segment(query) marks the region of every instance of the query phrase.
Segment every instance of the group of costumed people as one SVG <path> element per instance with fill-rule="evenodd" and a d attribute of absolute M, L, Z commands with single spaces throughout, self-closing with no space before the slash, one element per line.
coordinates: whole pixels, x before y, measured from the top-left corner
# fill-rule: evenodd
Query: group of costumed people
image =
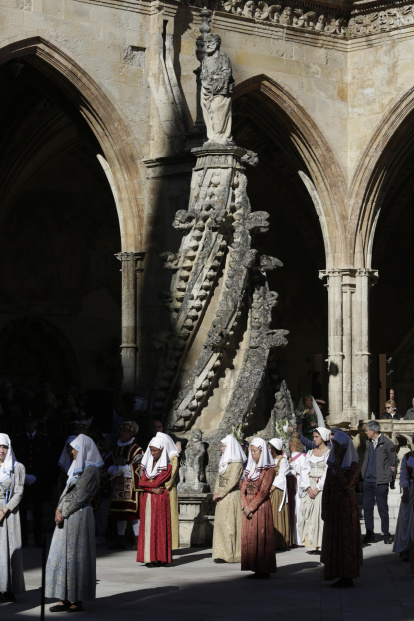
<path fill-rule="evenodd" d="M 213 498 L 217 502 L 212 556 L 216 562 L 241 563 L 241 571 L 251 571 L 253 577 L 264 578 L 277 571 L 275 549 L 301 543 L 322 551 L 326 579 L 340 578 L 335 586 L 350 586 L 353 578 L 357 577 L 362 560 L 360 530 L 355 490 L 359 469 L 358 457 L 350 437 L 342 431 L 336 431 L 331 450 L 327 445 L 330 432 L 321 426 L 313 430 L 314 448 L 304 455 L 295 436 L 291 439 L 291 456 L 289 461 L 283 452 L 283 440 L 275 437 L 269 442 L 255 437 L 250 444 L 247 457 L 238 440 L 231 434 L 222 439 L 219 471 Z M 49 610 L 75 612 L 83 610 L 83 602 L 96 597 L 96 559 L 94 514 L 92 502 L 100 486 L 100 473 L 104 460 L 93 440 L 81 433 L 68 444 L 73 459 L 68 470 L 66 485 L 60 497 L 55 515 L 55 527 L 46 567 L 46 597 L 60 600 Z M 166 434 L 158 431 L 143 456 L 133 448 L 135 427 L 131 424 L 127 434 L 118 440 L 119 453 L 111 458 L 115 467 L 107 470 L 113 478 L 120 477 L 118 500 L 123 496 L 130 503 L 130 516 L 122 512 L 122 504 L 114 507 L 120 511 L 119 537 L 125 528 L 127 519 L 138 525 L 137 560 L 150 568 L 172 564 L 172 549 L 178 546 L 178 509 L 175 479 L 178 468 L 179 452 L 173 440 Z M 9 436 L 0 433 L 0 548 L 3 561 L 0 565 L 0 592 L 3 599 L 14 602 L 14 593 L 24 591 L 24 582 L 20 539 L 19 506 L 23 493 L 25 470 L 15 459 Z M 139 507 L 135 502 L 135 494 L 139 495 Z"/>

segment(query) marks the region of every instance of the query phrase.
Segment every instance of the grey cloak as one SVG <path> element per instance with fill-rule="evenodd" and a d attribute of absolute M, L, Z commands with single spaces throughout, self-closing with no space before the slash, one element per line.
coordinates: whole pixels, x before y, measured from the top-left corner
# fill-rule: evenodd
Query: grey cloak
<path fill-rule="evenodd" d="M 5 592 L 10 591 L 17 593 L 25 591 L 22 558 L 22 544 L 21 535 L 20 518 L 18 506 L 23 496 L 25 477 L 25 467 L 20 463 L 16 462 L 14 468 L 9 477 L 0 484 L 0 510 L 7 505 L 10 510 L 0 524 L 0 592 Z M 6 493 L 11 494 L 11 497 L 6 504 Z"/>
<path fill-rule="evenodd" d="M 57 598 L 62 601 L 67 600 L 73 602 L 96 599 L 96 563 L 95 524 L 93 512 L 90 502 L 99 487 L 100 476 L 98 467 L 88 466 L 84 470 L 77 481 L 64 490 L 58 504 L 64 518 L 63 529 L 56 526 L 49 553 L 46 569 L 46 590 L 45 594 L 47 598 Z"/>

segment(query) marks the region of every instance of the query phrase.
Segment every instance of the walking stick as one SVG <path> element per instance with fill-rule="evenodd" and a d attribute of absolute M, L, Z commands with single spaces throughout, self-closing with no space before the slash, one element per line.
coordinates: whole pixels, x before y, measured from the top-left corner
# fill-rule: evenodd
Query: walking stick
<path fill-rule="evenodd" d="M 46 537 L 47 536 L 43 535 L 42 550 L 42 573 L 41 596 L 41 611 L 40 620 L 43 621 L 45 620 L 45 579 L 46 557 Z"/>

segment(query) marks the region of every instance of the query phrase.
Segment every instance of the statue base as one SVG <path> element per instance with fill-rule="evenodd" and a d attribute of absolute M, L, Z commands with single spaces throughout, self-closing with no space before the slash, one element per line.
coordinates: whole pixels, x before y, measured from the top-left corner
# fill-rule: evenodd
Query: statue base
<path fill-rule="evenodd" d="M 185 494 L 178 494 L 179 510 L 179 533 L 180 547 L 205 546 L 212 545 L 214 520 L 214 507 L 212 501 L 212 495 L 204 493 L 187 493 Z"/>

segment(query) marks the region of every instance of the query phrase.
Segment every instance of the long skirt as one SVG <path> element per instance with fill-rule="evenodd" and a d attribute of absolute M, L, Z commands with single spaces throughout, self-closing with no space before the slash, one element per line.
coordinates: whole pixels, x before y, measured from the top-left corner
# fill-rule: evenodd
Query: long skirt
<path fill-rule="evenodd" d="M 298 532 L 303 544 L 308 548 L 320 548 L 322 544 L 322 539 L 324 524 L 321 518 L 322 500 L 322 494 L 320 491 L 315 499 L 311 499 L 307 492 L 304 492 L 301 499 L 298 526 Z"/>
<path fill-rule="evenodd" d="M 241 562 L 241 541 L 242 515 L 240 490 L 234 490 L 228 494 L 217 503 L 214 524 L 213 542 L 212 559 L 220 558 L 224 560 L 228 563 L 237 563 Z"/>
<path fill-rule="evenodd" d="M 275 549 L 286 549 L 293 545 L 293 537 L 289 513 L 289 504 L 284 500 L 280 512 L 279 509 L 283 499 L 283 491 L 277 488 L 272 491 L 269 498 L 271 503 L 273 519 L 275 542 Z"/>
<path fill-rule="evenodd" d="M 14 593 L 19 593 L 25 591 L 25 585 L 23 572 L 22 555 L 22 547 L 21 532 L 19 510 L 17 508 L 8 513 L 6 518 L 4 518 L 0 525 L 0 592 L 12 591 Z M 5 505 L 5 500 L 3 497 L 0 501 L 0 511 Z"/>
<path fill-rule="evenodd" d="M 166 489 L 162 494 L 158 495 L 145 492 L 140 503 L 140 528 L 137 551 L 137 562 L 150 563 L 155 562 L 172 563 L 171 532 L 171 520 L 169 495 Z"/>
<path fill-rule="evenodd" d="M 410 551 L 414 543 L 414 486 L 410 485 L 409 500 L 406 504 L 401 501 L 393 546 L 393 552 L 400 553 Z"/>
<path fill-rule="evenodd" d="M 272 511 L 270 500 L 266 499 L 258 508 L 249 520 L 243 513 L 242 527 L 241 571 L 248 570 L 259 573 L 273 573 L 277 571 L 276 564 L 274 537 L 274 531 Z"/>
<path fill-rule="evenodd" d="M 337 578 L 357 578 L 360 574 L 360 565 L 362 565 L 362 549 L 360 523 L 355 493 L 340 493 L 331 495 L 328 518 L 324 523 L 321 563 L 324 563 L 324 579 L 329 580 Z"/>
<path fill-rule="evenodd" d="M 96 599 L 96 563 L 95 524 L 92 506 L 86 506 L 65 519 L 63 528 L 55 528 L 49 553 L 46 569 L 46 598 L 57 598 L 61 600 L 70 600 L 71 602 Z"/>

